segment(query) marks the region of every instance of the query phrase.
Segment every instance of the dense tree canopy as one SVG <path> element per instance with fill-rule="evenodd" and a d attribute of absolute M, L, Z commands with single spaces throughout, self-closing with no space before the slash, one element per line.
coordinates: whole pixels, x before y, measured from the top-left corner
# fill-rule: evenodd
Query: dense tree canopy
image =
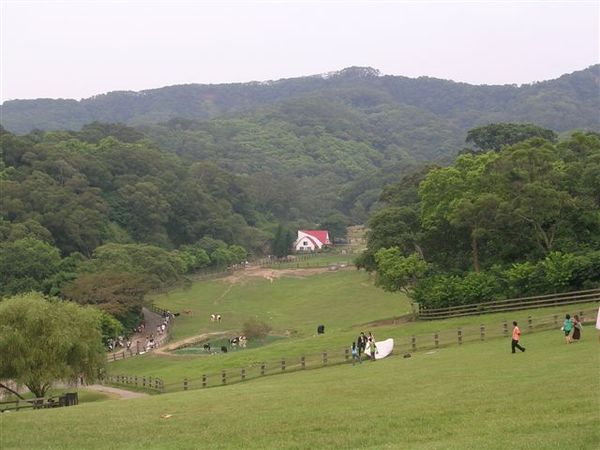
<path fill-rule="evenodd" d="M 93 382 L 98 376 L 106 361 L 102 344 L 102 317 L 99 311 L 89 308 L 83 308 L 71 302 L 64 302 L 57 299 L 46 299 L 37 293 L 9 298 L 0 303 L 0 380 L 11 379 L 26 386 L 37 397 L 43 397 L 55 381 L 72 381 L 83 375 L 88 382 Z"/>
<path fill-rule="evenodd" d="M 497 151 L 460 155 L 453 165 L 443 168 L 431 168 L 425 176 L 406 178 L 397 185 L 384 189 L 382 197 L 389 205 L 372 216 L 367 250 L 357 262 L 366 269 L 379 271 L 385 287 L 394 286 L 394 271 L 406 266 L 405 259 L 415 252 L 430 265 L 427 274 L 422 273 L 411 282 L 415 298 L 425 305 L 446 306 L 455 302 L 475 302 L 511 295 L 529 295 L 594 285 L 600 281 L 597 275 L 592 275 L 597 263 L 597 253 L 600 249 L 600 205 L 598 198 L 597 180 L 600 175 L 600 137 L 594 133 L 577 133 L 557 144 L 540 138 L 530 138 Z M 418 182 L 418 196 L 414 196 L 414 182 Z M 407 284 L 395 281 L 398 289 Z"/>

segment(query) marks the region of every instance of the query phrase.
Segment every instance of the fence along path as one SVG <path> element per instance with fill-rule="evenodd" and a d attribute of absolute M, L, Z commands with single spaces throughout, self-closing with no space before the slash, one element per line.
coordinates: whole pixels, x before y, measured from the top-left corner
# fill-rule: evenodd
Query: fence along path
<path fill-rule="evenodd" d="M 115 375 L 107 377 L 106 382 L 162 393 L 222 386 L 268 376 L 352 363 L 349 347 L 332 351 L 325 351 L 315 354 L 281 358 L 255 363 L 245 367 L 201 374 L 193 378 L 185 378 L 178 381 L 166 383 L 160 378 L 149 376 Z M 393 356 L 427 350 L 433 350 L 469 342 L 478 342 L 499 338 L 511 338 L 512 324 L 505 320 L 493 326 L 481 324 L 482 325 L 453 329 L 448 329 L 433 333 L 394 338 L 395 343 Z M 526 323 L 521 322 L 520 327 L 523 333 L 559 329 L 562 324 L 563 317 L 558 314 L 536 317 L 529 316 Z M 595 323 L 597 308 L 577 311 L 583 323 Z"/>
<path fill-rule="evenodd" d="M 596 301 L 600 301 L 600 289 L 592 289 L 588 290 L 528 297 L 510 299 L 473 304 L 431 309 L 419 308 L 418 315 L 419 319 L 424 320 L 436 320 L 456 317 L 486 314 L 496 312 L 503 312 L 559 306 L 569 304 L 587 303 Z"/>
<path fill-rule="evenodd" d="M 156 334 L 156 330 L 153 324 L 141 335 L 135 335 L 132 338 L 132 343 L 131 348 L 113 352 L 107 354 L 107 362 L 111 362 L 124 359 L 130 357 L 142 355 L 147 352 L 146 348 L 140 340 L 145 339 L 144 335 Z M 169 341 L 170 331 L 173 321 L 173 317 L 170 318 L 165 331 L 162 335 L 157 335 L 154 337 L 155 347 L 147 351 L 150 351 L 165 345 Z M 162 318 L 167 314 L 167 310 L 158 307 L 152 304 L 147 307 L 147 314 L 153 314 Z M 163 323 L 160 321 L 145 321 L 155 323 Z"/>

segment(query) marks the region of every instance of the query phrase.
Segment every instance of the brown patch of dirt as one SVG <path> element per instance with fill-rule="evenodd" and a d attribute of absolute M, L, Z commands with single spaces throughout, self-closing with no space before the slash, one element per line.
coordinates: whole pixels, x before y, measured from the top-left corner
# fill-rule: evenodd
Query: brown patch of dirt
<path fill-rule="evenodd" d="M 285 277 L 301 278 L 330 271 L 329 267 L 309 268 L 304 268 L 274 269 L 256 266 L 250 266 L 222 279 L 225 281 L 233 284 L 242 283 L 247 280 L 256 278 L 263 279 L 273 282 L 280 278 Z"/>
<path fill-rule="evenodd" d="M 358 325 L 355 327 L 372 328 L 384 326 L 397 325 L 408 323 L 414 321 L 413 314 L 406 314 L 406 315 L 374 321 Z"/>

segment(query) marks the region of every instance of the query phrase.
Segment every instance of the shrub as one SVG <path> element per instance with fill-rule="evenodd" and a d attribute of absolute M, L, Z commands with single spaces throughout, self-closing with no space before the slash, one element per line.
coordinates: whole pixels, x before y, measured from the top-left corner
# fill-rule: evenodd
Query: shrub
<path fill-rule="evenodd" d="M 260 320 L 256 318 L 249 318 L 243 325 L 243 334 L 249 339 L 261 339 L 267 336 L 270 331 L 271 331 L 272 327 L 265 322 Z"/>

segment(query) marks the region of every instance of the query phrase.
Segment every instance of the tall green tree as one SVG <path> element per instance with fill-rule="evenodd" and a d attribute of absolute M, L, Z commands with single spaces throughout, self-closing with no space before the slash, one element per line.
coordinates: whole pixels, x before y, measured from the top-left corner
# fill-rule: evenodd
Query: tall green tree
<path fill-rule="evenodd" d="M 100 312 L 91 308 L 83 308 L 73 303 L 61 301 L 57 299 L 47 299 L 36 293 L 32 293 L 27 295 L 12 297 L 0 303 L 0 379 L 11 379 L 26 386 L 37 397 L 43 397 L 55 382 L 65 380 L 74 380 L 83 375 L 88 382 L 93 382 L 98 376 L 106 361 L 102 341 Z"/>

